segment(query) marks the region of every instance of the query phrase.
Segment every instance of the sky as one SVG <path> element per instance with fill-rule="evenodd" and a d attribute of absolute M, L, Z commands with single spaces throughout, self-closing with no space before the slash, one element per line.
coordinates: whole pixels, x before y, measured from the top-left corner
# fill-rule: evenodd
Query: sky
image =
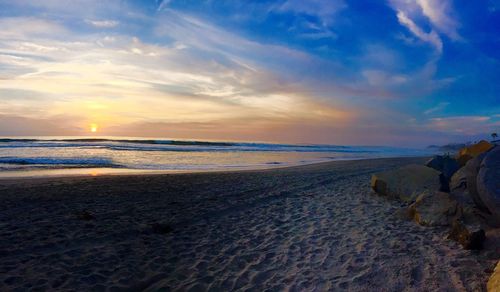
<path fill-rule="evenodd" d="M 500 0 L 366 0 L 259 0 L 38 0 L 0 0 L 0 136 L 81 135 L 100 135 L 327 144 L 421 146 L 476 140 L 500 131 Z"/>

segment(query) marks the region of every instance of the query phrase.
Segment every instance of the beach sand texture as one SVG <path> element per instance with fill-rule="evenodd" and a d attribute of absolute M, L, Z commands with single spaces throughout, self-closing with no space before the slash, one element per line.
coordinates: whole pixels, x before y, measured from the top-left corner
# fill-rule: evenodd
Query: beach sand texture
<path fill-rule="evenodd" d="M 228 291 L 239 290 L 274 291 L 483 291 L 498 254 L 486 241 L 486 251 L 477 252 L 464 250 L 456 243 L 446 239 L 445 228 L 426 228 L 397 218 L 393 215 L 400 205 L 372 193 L 369 186 L 371 173 L 411 163 L 424 163 L 423 158 L 399 158 L 335 162 L 280 169 L 242 172 L 76 178 L 51 178 L 0 182 L 0 290 L 26 289 L 94 291 L 107 290 L 156 291 L 163 287 L 167 291 Z"/>

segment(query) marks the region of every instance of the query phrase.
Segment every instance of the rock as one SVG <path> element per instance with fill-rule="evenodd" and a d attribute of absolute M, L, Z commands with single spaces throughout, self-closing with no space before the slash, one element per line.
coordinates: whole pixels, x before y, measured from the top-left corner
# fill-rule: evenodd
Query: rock
<path fill-rule="evenodd" d="M 448 156 L 444 156 L 438 155 L 428 161 L 426 164 L 427 167 L 430 167 L 441 172 L 448 181 L 452 178 L 453 174 L 460 168 L 458 162 L 454 159 Z"/>
<path fill-rule="evenodd" d="M 475 144 L 465 147 L 460 150 L 459 151 L 457 158 L 457 160 L 461 166 L 465 165 L 466 162 L 471 159 L 478 156 L 480 154 L 486 152 L 495 146 L 488 141 L 482 140 L 481 141 Z"/>
<path fill-rule="evenodd" d="M 479 224 L 467 224 L 460 220 L 453 220 L 452 227 L 447 238 L 456 241 L 462 245 L 464 249 L 471 250 L 477 250 L 482 249 L 484 240 L 486 239 L 485 231 L 481 227 Z"/>
<path fill-rule="evenodd" d="M 450 190 L 451 192 L 458 191 L 463 191 L 467 189 L 467 181 L 466 176 L 467 178 L 467 172 L 470 170 L 465 167 L 462 167 L 451 177 L 449 187 L 450 185 Z"/>
<path fill-rule="evenodd" d="M 93 215 L 89 212 L 85 210 L 83 211 L 74 213 L 76 214 L 77 219 L 87 221 L 95 219 L 94 215 Z"/>
<path fill-rule="evenodd" d="M 488 210 L 493 216 L 494 220 L 493 225 L 500 226 L 500 147 L 496 147 L 488 152 L 482 162 L 478 173 L 476 182 L 477 184 L 477 191 L 480 199 Z"/>
<path fill-rule="evenodd" d="M 500 290 L 500 261 L 499 261 L 496 266 L 494 270 L 492 275 L 491 275 L 487 284 L 487 291 L 490 292 L 499 292 Z"/>
<path fill-rule="evenodd" d="M 431 168 L 421 165 L 412 164 L 393 170 L 373 174 L 371 180 L 371 186 L 374 191 L 381 195 L 387 196 L 391 198 L 399 199 L 405 202 L 413 202 L 420 195 L 424 193 L 431 193 L 438 190 L 440 186 L 439 172 Z"/>
<path fill-rule="evenodd" d="M 456 157 L 458 158 L 456 158 L 459 165 L 460 166 L 462 167 L 463 166 L 471 159 L 474 158 L 470 155 L 464 154 L 466 155 L 460 155 Z"/>
<path fill-rule="evenodd" d="M 414 220 L 419 224 L 423 226 L 448 226 L 456 217 L 461 215 L 458 204 L 449 194 L 441 192 L 434 192 L 432 193 L 425 193 L 419 196 L 413 204 L 409 206 L 410 213 Z"/>
<path fill-rule="evenodd" d="M 151 226 L 153 232 L 159 234 L 166 234 L 172 232 L 173 230 L 171 226 L 167 224 L 161 223 L 152 223 Z"/>
<path fill-rule="evenodd" d="M 439 191 L 444 192 L 445 192 L 449 193 L 450 191 L 449 183 L 449 179 L 447 179 L 441 172 L 439 175 L 440 186 Z"/>
<path fill-rule="evenodd" d="M 464 200 L 469 200 L 463 196 L 468 196 L 480 210 L 487 211 L 486 207 L 479 196 L 477 189 L 477 177 L 481 163 L 483 159 L 486 155 L 486 153 L 483 153 L 468 161 L 465 166 L 459 169 L 452 177 L 450 181 L 450 192 L 455 195 L 462 196 Z"/>

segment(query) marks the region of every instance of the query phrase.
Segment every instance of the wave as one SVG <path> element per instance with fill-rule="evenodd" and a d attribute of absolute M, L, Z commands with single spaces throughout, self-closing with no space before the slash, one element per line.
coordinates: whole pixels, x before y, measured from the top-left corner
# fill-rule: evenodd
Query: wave
<path fill-rule="evenodd" d="M 173 147 L 169 148 L 163 147 L 142 147 L 123 145 L 112 145 L 106 147 L 107 149 L 121 151 L 156 151 L 179 152 L 326 152 L 349 153 L 375 153 L 379 151 L 371 150 L 357 150 L 353 149 L 349 150 L 340 149 L 324 148 L 318 148 L 296 147 L 292 146 L 286 147 L 263 147 L 265 148 L 242 146 L 237 146 L 229 148 L 211 147 Z"/>
<path fill-rule="evenodd" d="M 155 140 L 92 138 L 64 139 L 25 139 L 3 138 L 0 141 L 0 148 L 80 148 L 105 149 L 119 151 L 150 151 L 185 152 L 220 152 L 224 151 L 237 152 L 329 152 L 352 153 L 373 153 L 378 152 L 378 150 L 359 147 L 328 145 L 295 145 L 285 144 L 229 142 L 196 141 L 174 140 Z"/>
<path fill-rule="evenodd" d="M 22 142 L 26 143 L 45 142 L 78 142 L 93 143 L 112 142 L 123 143 L 146 144 L 159 144 L 181 146 L 232 146 L 237 145 L 237 143 L 227 142 L 195 141 L 183 140 L 152 140 L 130 139 L 119 139 L 97 138 L 81 138 L 59 139 L 27 139 L 5 138 L 1 138 L 0 143 L 5 143 Z"/>
<path fill-rule="evenodd" d="M 95 157 L 89 158 L 72 158 L 50 157 L 0 157 L 0 164 L 28 165 L 60 165 L 71 166 L 94 167 L 120 167 L 120 165 L 114 164 L 112 160 L 108 158 Z"/>

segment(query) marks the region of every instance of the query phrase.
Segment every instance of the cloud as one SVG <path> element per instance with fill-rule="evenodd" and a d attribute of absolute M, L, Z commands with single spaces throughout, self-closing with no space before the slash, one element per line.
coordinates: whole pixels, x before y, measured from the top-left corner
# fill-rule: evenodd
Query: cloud
<path fill-rule="evenodd" d="M 296 14 L 303 14 L 315 17 L 321 19 L 323 23 L 330 23 L 333 19 L 334 15 L 341 10 L 346 8 L 347 4 L 342 0 L 311 0 L 307 1 L 295 0 L 288 0 L 279 6 L 278 6 L 276 10 L 282 12 L 292 12 Z"/>
<path fill-rule="evenodd" d="M 450 0 L 445 0 L 390 0 L 390 5 L 396 12 L 399 23 L 404 26 L 414 35 L 421 40 L 432 45 L 440 55 L 442 52 L 443 42 L 439 34 L 444 34 L 454 41 L 463 39 L 458 32 L 459 24 L 457 20 L 453 18 L 454 13 Z M 416 19 L 422 20 L 422 18 L 427 19 L 430 30 L 427 32 L 422 28 L 426 23 L 417 24 Z"/>
<path fill-rule="evenodd" d="M 59 135 L 77 135 L 82 134 L 82 129 L 77 127 L 67 126 L 73 124 L 78 124 L 78 122 L 74 123 L 79 118 L 74 116 L 55 116 L 47 118 L 32 118 L 21 116 L 2 114 L 0 111 L 0 134 L 6 136 L 31 136 L 46 135 L 50 136 Z"/>
<path fill-rule="evenodd" d="M 130 6 L 127 1 L 117 0 L 108 0 L 104 1 L 100 0 L 45 0 L 41 1 L 21 0 L 12 1 L 8 0 L 0 0 L 0 6 L 4 7 L 15 8 L 19 11 L 35 16 L 36 15 L 42 15 L 46 17 L 52 17 L 58 19 L 63 19 L 69 16 L 76 18 L 74 19 L 86 18 L 91 19 L 95 17 L 101 18 L 106 15 L 114 14 L 118 11 L 131 11 Z"/>
<path fill-rule="evenodd" d="M 195 18 L 166 9 L 158 20 L 156 32 L 159 36 L 174 40 L 185 45 L 188 49 L 183 50 L 192 55 L 196 50 L 198 56 L 191 55 L 187 62 L 203 63 L 208 58 L 221 62 L 222 68 L 230 65 L 231 71 L 237 68 L 245 77 L 239 81 L 246 89 L 240 92 L 240 96 L 256 97 L 261 95 L 264 88 L 275 90 L 282 94 L 306 95 L 311 99 L 327 100 L 333 103 L 346 104 L 354 96 L 361 98 L 408 98 L 426 94 L 449 83 L 447 79 L 435 80 L 436 64 L 426 64 L 421 68 L 397 72 L 405 66 L 396 51 L 377 45 L 368 46 L 367 52 L 360 58 L 355 59 L 359 64 L 346 66 L 337 62 L 320 58 L 302 51 L 280 45 L 264 44 L 239 36 Z M 211 74 L 217 81 L 220 74 Z M 382 81 L 391 81 L 385 85 Z M 203 54 L 203 59 L 198 58 Z"/>
<path fill-rule="evenodd" d="M 53 38 L 64 37 L 68 32 L 66 28 L 55 21 L 31 17 L 5 17 L 0 19 L 0 27 L 3 27 L 0 31 L 0 38 L 5 39 L 29 39 L 29 37 L 49 37 Z"/>
<path fill-rule="evenodd" d="M 242 32 L 228 20 L 217 19 L 217 13 L 206 15 L 178 11 L 167 5 L 169 1 L 157 2 L 161 9 L 130 9 L 126 1 L 108 1 L 114 6 L 105 8 L 102 1 L 92 1 L 92 7 L 85 7 L 85 1 L 76 1 L 73 7 L 66 1 L 19 1 L 25 3 L 28 14 L 40 16 L 0 18 L 0 94 L 5 97 L 0 104 L 0 114 L 18 117 L 2 121 L 27 125 L 18 132 L 25 133 L 39 118 L 40 124 L 65 134 L 85 128 L 88 123 L 98 123 L 105 134 L 134 135 L 169 135 L 187 138 L 236 139 L 299 142 L 391 144 L 409 144 L 445 135 L 457 122 L 445 120 L 424 120 L 424 125 L 410 122 L 419 118 L 410 114 L 411 109 L 400 110 L 415 98 L 428 98 L 434 92 L 451 84 L 455 79 L 443 76 L 438 67 L 438 55 L 442 53 L 442 42 L 437 14 L 430 26 L 422 21 L 431 17 L 423 14 L 422 10 L 403 7 L 398 15 L 400 23 L 407 28 L 397 32 L 408 38 L 431 45 L 435 52 L 430 60 L 398 50 L 399 44 L 372 36 L 350 36 L 353 23 L 346 24 L 336 18 L 340 12 L 350 13 L 343 1 L 283 1 L 267 10 L 259 6 L 259 13 L 269 12 L 268 19 L 260 19 L 267 30 L 276 27 L 269 23 L 274 18 L 291 20 L 282 30 L 286 36 L 276 39 L 271 36 Z M 313 51 L 317 43 L 333 49 L 326 53 Z M 56 118 L 68 113 L 80 116 L 63 122 Z M 445 106 L 439 104 L 425 112 L 437 114 Z M 112 30 L 95 30 L 84 23 L 100 28 L 117 27 Z M 42 127 L 32 127 L 46 134 Z M 447 126 L 430 127 L 433 123 Z"/>
<path fill-rule="evenodd" d="M 294 23 L 289 29 L 289 31 L 294 32 L 299 38 L 312 40 L 329 39 L 335 39 L 338 35 L 334 31 L 333 27 L 336 15 L 342 10 L 347 9 L 347 4 L 342 0 L 312 0 L 308 1 L 292 0 L 287 0 L 280 4 L 276 4 L 270 7 L 269 12 L 284 14 L 290 13 L 294 15 Z"/>
<path fill-rule="evenodd" d="M 160 11 L 166 8 L 167 8 L 171 1 L 172 0 L 156 0 L 157 7 L 158 5 L 157 11 Z"/>
<path fill-rule="evenodd" d="M 448 133 L 459 134 L 463 136 L 472 136 L 476 135 L 480 133 L 489 133 L 494 131 L 495 127 L 498 127 L 498 124 L 494 122 L 490 116 L 449 116 L 451 117 L 434 118 L 430 119 L 429 128 L 435 129 L 440 131 L 444 133 Z"/>
<path fill-rule="evenodd" d="M 424 112 L 425 115 L 428 115 L 432 113 L 440 111 L 446 108 L 446 107 L 451 104 L 448 102 L 442 102 L 440 103 L 434 107 L 431 108 L 425 111 Z"/>
<path fill-rule="evenodd" d="M 283 77 L 265 66 L 275 64 L 278 68 L 287 63 L 304 67 L 311 58 L 306 54 L 283 47 L 256 43 L 226 32 L 199 21 L 170 14 L 165 18 L 160 18 L 157 31 L 162 33 L 162 27 L 169 26 L 168 36 L 176 41 L 168 45 L 148 44 L 135 37 L 116 35 L 112 37 L 99 35 L 69 35 L 65 40 L 50 39 L 34 36 L 26 40 L 10 40 L 4 49 L 8 50 L 12 60 L 11 66 L 20 73 L 5 76 L 5 82 L 0 81 L 0 90 L 17 95 L 22 93 L 9 91 L 12 86 L 31 92 L 36 92 L 50 102 L 42 103 L 26 102 L 19 106 L 13 101 L 0 107 L 3 112 L 10 110 L 15 114 L 51 116 L 71 112 L 84 112 L 87 117 L 85 123 L 91 120 L 110 126 L 144 119 L 174 122 L 183 121 L 201 122 L 215 119 L 254 118 L 290 118 L 313 119 L 319 107 L 324 112 L 333 112 L 328 105 L 318 106 L 301 92 L 308 92 L 302 85 L 297 84 L 291 77 Z M 38 113 L 28 114 L 28 107 L 38 109 Z M 21 68 L 32 68 L 22 72 Z M 164 112 L 157 109 L 169 109 Z"/>
<path fill-rule="evenodd" d="M 114 20 L 90 20 L 86 19 L 85 22 L 98 28 L 113 28 L 119 25 L 119 22 Z"/>
<path fill-rule="evenodd" d="M 430 21 L 437 30 L 454 40 L 460 40 L 461 38 L 458 32 L 459 25 L 458 21 L 454 19 L 451 15 L 454 15 L 450 0 L 418 0 L 416 2 L 421 8 L 423 13 Z"/>
<path fill-rule="evenodd" d="M 440 54 L 442 54 L 443 44 L 441 39 L 436 32 L 432 30 L 428 33 L 424 32 L 421 28 L 402 11 L 398 11 L 397 14 L 398 21 L 417 37 L 423 41 L 433 45 L 437 52 Z"/>

